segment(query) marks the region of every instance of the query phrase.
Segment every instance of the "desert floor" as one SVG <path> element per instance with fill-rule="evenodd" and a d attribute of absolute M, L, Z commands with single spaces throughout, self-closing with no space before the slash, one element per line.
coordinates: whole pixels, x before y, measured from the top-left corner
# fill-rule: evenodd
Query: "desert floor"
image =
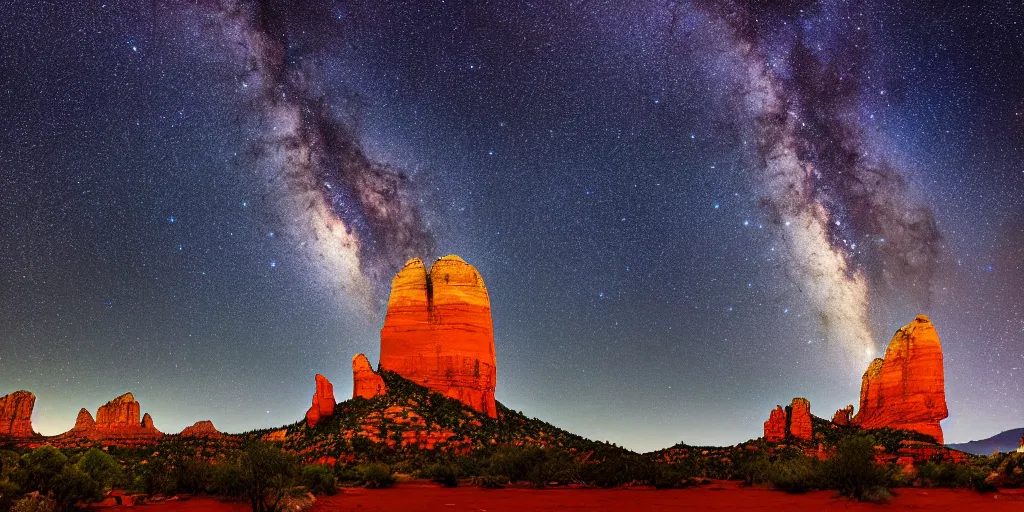
<path fill-rule="evenodd" d="M 446 511 L 465 512 L 587 511 L 592 512 L 673 510 L 699 510 L 722 511 L 744 510 L 765 511 L 798 510 L 841 510 L 862 511 L 922 510 L 935 511 L 949 510 L 1024 511 L 1024 490 L 1016 489 L 984 494 L 963 490 L 906 488 L 894 490 L 891 502 L 884 505 L 859 503 L 836 497 L 833 491 L 820 491 L 796 495 L 766 489 L 741 487 L 735 482 L 716 482 L 709 485 L 683 490 L 623 489 L 510 489 L 488 490 L 475 487 L 443 488 L 431 483 L 402 483 L 390 489 L 376 490 L 345 488 L 338 495 L 319 499 L 310 512 Z M 225 503 L 209 498 L 194 498 L 190 500 L 135 507 L 116 507 L 100 509 L 107 511 L 198 512 L 242 512 L 249 509 L 245 503 Z"/>

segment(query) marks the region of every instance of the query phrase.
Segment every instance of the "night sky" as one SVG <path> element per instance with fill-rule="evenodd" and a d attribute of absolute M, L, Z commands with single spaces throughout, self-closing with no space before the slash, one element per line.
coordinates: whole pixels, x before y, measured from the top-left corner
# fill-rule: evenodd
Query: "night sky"
<path fill-rule="evenodd" d="M 149 2 L 5 2 L 0 25 L 0 395 L 24 388 L 36 394 L 35 429 L 50 436 L 71 428 L 77 413 L 131 390 L 165 433 L 207 418 L 232 433 L 295 422 L 308 407 L 315 372 L 331 378 L 340 400 L 351 396 L 351 355 L 364 351 L 375 365 L 390 278 L 407 258 L 458 254 L 482 272 L 492 300 L 500 403 L 584 436 L 646 451 L 678 443 L 727 445 L 760 436 L 770 408 L 803 395 L 822 418 L 859 399 L 860 375 L 897 329 L 920 313 L 929 314 L 943 342 L 949 418 L 942 423 L 947 442 L 962 442 L 1024 425 L 1024 9 L 1017 0 L 948 7 L 929 2 L 690 1 L 362 2 Z"/>

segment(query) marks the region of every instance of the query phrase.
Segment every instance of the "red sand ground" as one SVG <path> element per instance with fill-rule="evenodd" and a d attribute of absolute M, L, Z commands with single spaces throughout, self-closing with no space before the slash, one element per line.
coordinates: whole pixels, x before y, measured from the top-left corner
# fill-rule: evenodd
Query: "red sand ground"
<path fill-rule="evenodd" d="M 715 482 L 699 488 L 679 490 L 619 489 L 514 489 L 486 490 L 475 487 L 443 488 L 427 483 L 405 483 L 385 490 L 345 489 L 336 496 L 320 498 L 310 512 L 352 512 L 431 511 L 477 512 L 580 511 L 591 512 L 697 510 L 723 511 L 744 510 L 764 511 L 805 510 L 882 511 L 905 510 L 951 511 L 975 510 L 991 512 L 1024 510 L 1024 490 L 1005 490 L 998 493 L 982 494 L 964 490 L 934 489 L 896 489 L 891 503 L 884 505 L 859 503 L 836 497 L 833 491 L 821 491 L 798 495 L 758 488 L 741 488 L 736 482 Z M 117 511 L 136 510 L 142 512 L 243 512 L 249 508 L 243 503 L 224 503 L 208 498 L 196 498 L 187 501 L 135 507 L 116 507 L 104 510 Z"/>

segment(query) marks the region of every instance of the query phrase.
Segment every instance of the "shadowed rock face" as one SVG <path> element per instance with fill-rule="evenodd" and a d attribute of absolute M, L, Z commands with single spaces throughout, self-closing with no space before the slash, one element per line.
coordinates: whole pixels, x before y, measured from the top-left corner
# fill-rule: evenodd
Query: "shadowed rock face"
<path fill-rule="evenodd" d="M 181 437 L 200 438 L 219 438 L 224 435 L 216 429 L 212 421 L 205 420 L 203 421 L 199 421 L 191 426 L 185 428 L 180 434 Z"/>
<path fill-rule="evenodd" d="M 884 357 L 871 362 L 862 379 L 859 410 L 852 423 L 868 429 L 886 427 L 916 431 L 934 437 L 939 444 L 944 443 L 940 422 L 948 416 L 944 390 L 944 375 L 941 345 L 937 332 L 927 316 L 919 315 L 914 320 L 897 331 L 890 342 Z"/>
<path fill-rule="evenodd" d="M 369 399 L 386 393 L 386 386 L 382 378 L 374 372 L 366 356 L 362 354 L 358 354 L 352 359 L 353 381 L 353 398 L 361 397 Z"/>
<path fill-rule="evenodd" d="M 786 414 L 781 406 L 777 406 L 777 408 L 771 411 L 769 419 L 764 424 L 764 437 L 766 441 L 773 442 L 780 442 L 784 440 L 786 435 Z"/>
<path fill-rule="evenodd" d="M 307 424 L 311 427 L 316 425 L 320 419 L 333 415 L 336 402 L 333 392 L 333 386 L 327 378 L 320 374 L 315 375 L 315 391 L 312 400 L 312 405 L 306 414 Z"/>
<path fill-rule="evenodd" d="M 0 398 L 0 437 L 21 438 L 26 438 L 35 436 L 31 423 L 31 417 L 36 397 L 29 391 L 17 391 Z"/>
<path fill-rule="evenodd" d="M 489 297 L 482 278 L 477 270 L 457 256 L 451 255 L 436 260 L 429 273 L 419 258 L 411 259 L 393 280 L 386 318 L 381 333 L 381 369 L 393 371 L 416 383 L 460 401 L 481 412 L 496 418 L 494 392 L 496 381 L 496 365 Z"/>

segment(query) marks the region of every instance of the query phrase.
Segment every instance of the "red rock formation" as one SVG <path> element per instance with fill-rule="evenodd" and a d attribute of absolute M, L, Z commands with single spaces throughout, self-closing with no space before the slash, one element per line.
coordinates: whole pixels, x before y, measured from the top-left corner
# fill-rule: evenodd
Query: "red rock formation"
<path fill-rule="evenodd" d="M 911 322 L 897 331 L 891 341 L 883 358 L 872 361 L 863 377 L 859 410 L 852 423 L 868 429 L 888 427 L 916 431 L 932 436 L 940 445 L 944 440 L 939 422 L 948 416 L 944 390 L 944 375 L 940 340 L 929 318 L 920 314 Z"/>
<path fill-rule="evenodd" d="M 35 395 L 27 391 L 17 391 L 0 398 L 0 437 L 23 438 L 33 437 L 35 434 L 32 427 L 31 418 L 35 401 Z"/>
<path fill-rule="evenodd" d="M 770 414 L 769 420 L 764 423 L 764 437 L 767 442 L 780 442 L 784 440 L 786 435 L 786 414 L 781 406 L 777 406 Z"/>
<path fill-rule="evenodd" d="M 1024 435 L 1022 435 L 1019 445 L 1019 448 L 1017 449 L 1017 453 L 1024 453 Z"/>
<path fill-rule="evenodd" d="M 318 423 L 320 419 L 333 415 L 336 402 L 333 392 L 333 386 L 327 378 L 320 374 L 315 374 L 315 391 L 312 400 L 312 404 L 306 415 L 307 423 L 311 428 Z"/>
<path fill-rule="evenodd" d="M 809 401 L 804 398 L 794 398 L 791 403 L 790 410 L 789 432 L 794 438 L 802 440 L 810 440 L 813 435 Z"/>
<path fill-rule="evenodd" d="M 382 378 L 374 372 L 366 356 L 362 354 L 358 354 L 352 358 L 353 384 L 353 398 L 361 397 L 369 399 L 386 393 L 386 386 Z"/>
<path fill-rule="evenodd" d="M 381 333 L 380 366 L 428 388 L 460 401 L 479 411 L 496 418 L 494 394 L 496 379 L 496 365 L 489 297 L 482 278 L 474 268 L 457 256 L 449 255 L 436 261 L 428 274 L 421 260 L 417 258 L 409 260 L 393 280 L 386 318 Z"/>
<path fill-rule="evenodd" d="M 853 405 L 848 405 L 846 408 L 837 410 L 832 419 L 832 423 L 842 426 L 846 426 L 850 425 L 852 418 L 854 409 Z"/>
<path fill-rule="evenodd" d="M 133 432 L 141 427 L 140 406 L 130 391 L 114 399 L 99 407 L 96 416 L 95 428 L 98 432 L 123 433 Z"/>
<path fill-rule="evenodd" d="M 184 428 L 180 434 L 181 437 L 200 438 L 211 438 L 215 439 L 220 438 L 224 435 L 216 429 L 211 421 L 205 420 L 203 421 L 198 421 L 194 425 Z"/>
<path fill-rule="evenodd" d="M 67 433 L 76 437 L 91 437 L 95 435 L 95 421 L 88 409 L 82 408 L 77 415 L 75 426 Z"/>

